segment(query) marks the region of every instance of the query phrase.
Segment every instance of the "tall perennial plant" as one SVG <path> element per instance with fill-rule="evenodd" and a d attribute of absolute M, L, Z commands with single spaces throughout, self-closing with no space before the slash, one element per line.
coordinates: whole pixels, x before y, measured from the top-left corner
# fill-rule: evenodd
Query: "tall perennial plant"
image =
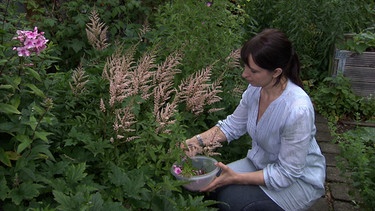
<path fill-rule="evenodd" d="M 188 134 L 183 122 L 190 121 L 199 114 L 218 111 L 215 104 L 220 101 L 221 79 L 212 80 L 212 66 L 208 66 L 182 80 L 176 80 L 183 57 L 181 53 L 175 52 L 164 58 L 159 56 L 157 50 L 140 51 L 137 42 L 128 48 L 118 42 L 112 45 L 100 37 L 105 28 L 105 24 L 100 24 L 94 27 L 92 22 L 86 26 L 91 35 L 93 49 L 87 50 L 93 59 L 87 57 L 81 58 L 81 64 L 73 70 L 61 73 L 46 73 L 48 59 L 49 45 L 42 52 L 42 43 L 46 44 L 47 39 L 37 42 L 43 34 L 37 31 L 19 31 L 16 36 L 19 43 L 21 53 L 4 68 L 0 78 L 0 114 L 0 207 L 5 210 L 28 209 L 89 210 L 95 209 L 126 210 L 142 209 L 151 210 L 179 210 L 189 207 L 210 210 L 209 206 L 214 201 L 204 201 L 202 196 L 192 196 L 180 188 L 182 182 L 174 179 L 169 170 L 172 165 L 183 153 L 176 144 L 185 139 Z M 18 63 L 15 61 L 32 62 L 31 66 Z M 89 20 L 100 22 L 93 14 Z M 18 54 L 17 48 L 9 48 L 14 54 Z M 99 36 L 96 40 L 92 36 Z"/>

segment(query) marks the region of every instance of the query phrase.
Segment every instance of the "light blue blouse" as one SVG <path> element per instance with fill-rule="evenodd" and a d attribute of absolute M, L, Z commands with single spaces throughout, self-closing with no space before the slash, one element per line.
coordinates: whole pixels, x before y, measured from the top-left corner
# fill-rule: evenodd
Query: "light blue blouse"
<path fill-rule="evenodd" d="M 261 88 L 249 85 L 247 89 L 243 94 L 240 103 L 234 112 L 223 121 L 219 121 L 218 125 L 226 136 L 228 142 L 238 138 L 247 132 L 252 137 L 252 148 L 248 152 L 247 157 L 253 165 L 247 167 L 249 172 L 263 169 L 265 186 L 260 186 L 266 194 L 285 210 L 302 210 L 306 209 L 325 193 L 324 189 L 325 173 L 325 160 L 315 139 L 316 128 L 314 123 L 315 119 L 313 105 L 308 95 L 299 87 L 289 80 L 286 88 L 280 96 L 270 104 L 257 124 L 257 118 Z M 230 165 L 236 171 L 236 166 L 242 162 Z"/>

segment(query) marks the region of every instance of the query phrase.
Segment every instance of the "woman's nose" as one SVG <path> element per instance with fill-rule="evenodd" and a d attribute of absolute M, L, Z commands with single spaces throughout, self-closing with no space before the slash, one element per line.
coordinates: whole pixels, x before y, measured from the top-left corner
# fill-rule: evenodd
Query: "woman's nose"
<path fill-rule="evenodd" d="M 246 79 L 248 77 L 249 77 L 251 73 L 250 74 L 251 71 L 245 69 L 247 68 L 244 68 L 244 69 L 241 76 Z"/>

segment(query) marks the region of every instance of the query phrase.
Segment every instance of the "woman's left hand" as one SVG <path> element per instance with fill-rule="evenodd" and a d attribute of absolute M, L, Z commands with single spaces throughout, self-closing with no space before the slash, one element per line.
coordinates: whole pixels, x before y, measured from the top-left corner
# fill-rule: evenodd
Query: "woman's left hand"
<path fill-rule="evenodd" d="M 226 165 L 221 162 L 214 164 L 220 168 L 221 168 L 221 172 L 220 176 L 216 177 L 211 183 L 199 191 L 202 191 L 200 192 L 212 191 L 219 187 L 231 184 L 234 184 L 238 175 L 238 174 L 231 169 Z"/>

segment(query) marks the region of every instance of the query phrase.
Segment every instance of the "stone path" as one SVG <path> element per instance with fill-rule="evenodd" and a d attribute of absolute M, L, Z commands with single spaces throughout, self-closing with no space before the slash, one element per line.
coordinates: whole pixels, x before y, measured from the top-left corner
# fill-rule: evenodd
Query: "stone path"
<path fill-rule="evenodd" d="M 319 145 L 326 159 L 326 192 L 325 196 L 318 200 L 314 206 L 309 209 L 309 211 L 355 211 L 360 210 L 353 202 L 354 199 L 347 192 L 352 189 L 350 186 L 351 183 L 344 177 L 341 175 L 340 171 L 337 167 L 336 157 L 339 153 L 339 148 L 337 144 L 333 143 L 326 119 L 320 115 L 316 113 L 316 123 L 317 131 L 316 138 Z"/>

